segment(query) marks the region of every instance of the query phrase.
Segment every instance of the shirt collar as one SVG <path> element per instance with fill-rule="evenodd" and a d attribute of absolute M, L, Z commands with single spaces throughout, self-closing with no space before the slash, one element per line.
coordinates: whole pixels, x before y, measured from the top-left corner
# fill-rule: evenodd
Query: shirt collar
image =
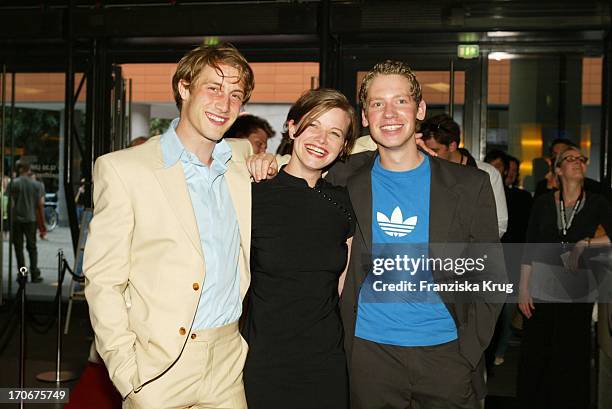
<path fill-rule="evenodd" d="M 187 151 L 177 135 L 175 130 L 180 118 L 175 118 L 171 123 L 168 129 L 160 138 L 160 142 L 163 160 L 165 167 L 171 167 L 182 158 L 189 161 L 188 157 L 194 157 L 196 156 Z M 221 165 L 220 169 L 224 170 L 227 169 L 227 162 L 231 159 L 232 155 L 231 146 L 224 140 L 222 140 L 216 144 L 212 152 L 213 166 L 217 166 Z"/>

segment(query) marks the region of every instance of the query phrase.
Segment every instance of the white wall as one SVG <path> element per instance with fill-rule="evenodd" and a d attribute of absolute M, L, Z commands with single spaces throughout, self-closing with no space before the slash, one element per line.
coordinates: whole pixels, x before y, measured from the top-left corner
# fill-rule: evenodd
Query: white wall
<path fill-rule="evenodd" d="M 151 104 L 132 103 L 131 122 L 131 140 L 141 136 L 149 136 L 150 123 L 151 115 Z"/>

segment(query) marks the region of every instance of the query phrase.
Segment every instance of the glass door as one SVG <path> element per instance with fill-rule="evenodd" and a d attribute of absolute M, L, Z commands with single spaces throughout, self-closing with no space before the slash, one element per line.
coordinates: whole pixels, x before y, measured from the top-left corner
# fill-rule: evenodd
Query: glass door
<path fill-rule="evenodd" d="M 122 68 L 118 65 L 113 65 L 112 70 L 111 112 L 111 126 L 110 130 L 111 148 L 113 151 L 122 149 L 128 146 L 130 138 L 130 98 L 129 82 L 122 76 Z"/>
<path fill-rule="evenodd" d="M 37 296 L 53 296 L 56 290 L 57 272 L 57 248 L 63 248 L 70 264 L 73 252 L 68 251 L 72 246 L 72 236 L 70 224 L 69 209 L 74 210 L 74 196 L 72 192 L 77 192 L 83 164 L 83 146 L 85 142 L 85 131 L 86 77 L 81 73 L 76 73 L 74 81 L 74 95 L 73 135 L 70 141 L 72 148 L 69 162 L 64 161 L 67 142 L 65 136 L 65 88 L 66 74 L 62 72 L 18 71 L 8 67 L 1 81 L 2 87 L 1 125 L 2 137 L 2 164 L 3 192 L 7 191 L 12 180 L 18 177 L 17 163 L 26 163 L 30 169 L 26 176 L 34 180 L 42 186 L 45 192 L 43 209 L 37 216 L 36 244 L 38 256 L 37 267 L 41 272 L 43 282 L 29 288 L 28 292 Z M 2 217 L 2 254 L 1 258 L 3 290 L 10 298 L 16 291 L 15 280 L 17 269 L 10 217 L 6 203 L 8 196 L 3 196 Z M 65 172 L 70 172 L 75 185 L 69 189 L 63 183 Z M 25 265 L 30 266 L 28 250 L 24 249 Z M 63 285 L 69 285 L 67 279 Z"/>

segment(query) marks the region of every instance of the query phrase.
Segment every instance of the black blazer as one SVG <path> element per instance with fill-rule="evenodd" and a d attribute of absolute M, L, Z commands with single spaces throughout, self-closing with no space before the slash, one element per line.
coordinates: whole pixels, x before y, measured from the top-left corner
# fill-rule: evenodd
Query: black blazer
<path fill-rule="evenodd" d="M 431 178 L 430 197 L 429 236 L 430 244 L 439 243 L 429 250 L 443 252 L 445 257 L 462 255 L 462 246 L 458 243 L 484 243 L 487 247 L 487 271 L 491 271 L 497 282 L 506 280 L 503 254 L 499 241 L 495 202 L 489 178 L 486 173 L 477 169 L 456 164 L 430 156 Z M 338 162 L 330 170 L 326 177 L 331 183 L 347 186 L 356 216 L 357 226 L 352 243 L 351 257 L 340 304 L 345 332 L 345 348 L 349 369 L 355 329 L 358 296 L 362 284 L 371 267 L 372 221 L 372 200 L 371 171 L 377 152 L 363 152 L 351 156 L 344 162 Z M 446 292 L 440 294 L 456 324 L 460 352 L 474 369 L 474 386 L 478 396 L 483 397 L 486 391 L 482 374 L 484 370 L 483 352 L 491 340 L 497 318 L 503 305 L 504 295 L 493 300 L 490 293 L 479 302 L 458 299 L 457 295 Z M 449 277 L 438 271 L 432 271 L 434 282 L 441 282 L 458 276 Z"/>

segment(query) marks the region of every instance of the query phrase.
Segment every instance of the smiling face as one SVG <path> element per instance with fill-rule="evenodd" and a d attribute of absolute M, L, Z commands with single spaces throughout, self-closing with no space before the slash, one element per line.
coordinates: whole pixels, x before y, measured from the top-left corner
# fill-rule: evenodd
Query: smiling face
<path fill-rule="evenodd" d="M 239 80 L 239 72 L 236 68 L 226 65 L 220 65 L 218 70 L 210 66 L 206 66 L 201 72 L 195 84 L 189 84 L 182 80 L 179 83 L 179 90 L 182 101 L 180 120 L 177 130 L 179 134 L 190 138 L 197 137 L 206 139 L 213 142 L 220 140 L 228 129 L 236 119 L 241 109 L 245 93 L 243 84 Z"/>
<path fill-rule="evenodd" d="M 302 174 L 315 172 L 319 172 L 333 162 L 340 154 L 345 144 L 346 137 L 351 120 L 348 114 L 340 108 L 334 108 L 324 112 L 310 123 L 300 135 L 295 134 L 299 126 L 291 120 L 288 124 L 289 137 L 293 140 L 293 149 L 291 161 L 292 168 L 298 170 Z"/>
<path fill-rule="evenodd" d="M 362 124 L 370 128 L 370 134 L 379 147 L 379 149 L 396 150 L 404 149 L 414 138 L 417 120 L 424 120 L 426 108 L 425 102 L 421 100 L 418 106 L 411 96 L 411 88 L 409 80 L 403 76 L 395 74 L 388 75 L 379 74 L 370 83 L 362 113 Z"/>

